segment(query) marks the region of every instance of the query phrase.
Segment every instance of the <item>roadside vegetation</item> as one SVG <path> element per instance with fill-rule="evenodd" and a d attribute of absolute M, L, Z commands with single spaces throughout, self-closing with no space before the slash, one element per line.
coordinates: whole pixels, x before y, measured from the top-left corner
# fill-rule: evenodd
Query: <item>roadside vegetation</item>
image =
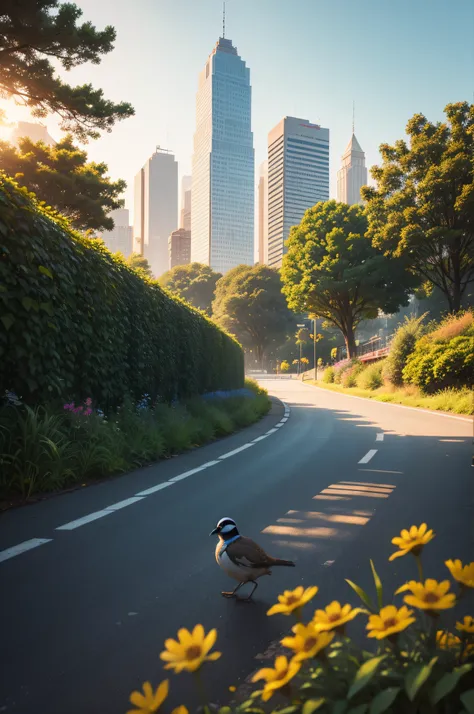
<path fill-rule="evenodd" d="M 355 359 L 336 367 L 328 366 L 318 384 L 330 389 L 376 400 L 461 414 L 474 414 L 473 384 L 474 380 L 474 315 L 471 310 L 462 314 L 449 316 L 437 324 L 423 325 L 424 316 L 405 320 L 395 334 L 388 357 L 367 365 Z"/>
<path fill-rule="evenodd" d="M 84 482 L 120 474 L 185 451 L 230 434 L 257 421 L 270 410 L 270 402 L 267 393 L 251 380 L 246 380 L 245 388 L 228 392 L 216 392 L 178 404 L 154 403 L 146 396 L 138 403 L 129 399 L 119 408 L 106 414 L 94 407 L 92 400 L 88 398 L 83 403 L 32 407 L 18 403 L 11 395 L 9 403 L 0 408 L 0 501 L 24 501 L 39 493 L 58 491 Z"/>

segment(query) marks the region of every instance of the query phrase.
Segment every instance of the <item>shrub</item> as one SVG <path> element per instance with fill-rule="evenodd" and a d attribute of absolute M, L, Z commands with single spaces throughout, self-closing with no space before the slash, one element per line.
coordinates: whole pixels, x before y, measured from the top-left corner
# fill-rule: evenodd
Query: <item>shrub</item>
<path fill-rule="evenodd" d="M 334 383 L 335 373 L 335 369 L 331 366 L 325 369 L 323 374 L 322 377 L 322 381 L 325 383 Z"/>
<path fill-rule="evenodd" d="M 474 335 L 474 314 L 471 309 L 461 314 L 449 315 L 443 320 L 441 321 L 440 325 L 429 334 L 430 341 L 439 342 L 447 342 L 456 337 L 466 335 Z"/>
<path fill-rule="evenodd" d="M 356 380 L 357 386 L 363 389 L 375 390 L 383 385 L 382 373 L 383 363 L 382 361 L 377 361 L 367 366 L 357 375 Z"/>
<path fill-rule="evenodd" d="M 200 623 L 190 631 L 181 629 L 175 639 L 166 639 L 160 657 L 175 675 L 188 677 L 192 672 L 203 706 L 195 711 L 217 711 L 221 714 L 278 714 L 400 714 L 447 714 L 474 711 L 474 620 L 458 602 L 472 594 L 474 562 L 464 564 L 459 560 L 445 561 L 445 580 L 424 579 L 422 553 L 435 534 L 424 524 L 403 531 L 395 540 L 400 544 L 389 560 L 405 555 L 412 560 L 407 575 L 418 573 L 417 579 L 406 582 L 393 592 L 379 576 L 371 559 L 370 564 L 373 580 L 372 593 L 347 580 L 348 594 L 356 594 L 362 607 L 337 601 L 326 604 L 319 601 L 318 587 L 297 587 L 278 596 L 278 603 L 267 611 L 267 616 L 286 615 L 291 622 L 279 644 L 275 661 L 252 675 L 251 682 L 256 684 L 256 691 L 249 694 L 246 681 L 244 702 L 233 701 L 223 708 L 205 704 L 201 670 L 220 658 L 221 653 L 213 650 L 217 637 L 216 629 L 206 633 Z M 145 711 L 158 710 L 168 695 L 169 681 L 162 681 L 156 690 L 147 682 L 143 687 L 143 693 L 135 691 L 129 699 L 134 705 L 151 702 Z M 304 609 L 313 600 L 317 607 L 312 618 L 303 618 Z"/>
<path fill-rule="evenodd" d="M 345 371 L 350 369 L 352 365 L 352 361 L 348 361 L 346 362 L 340 366 L 335 368 L 334 375 L 334 383 L 339 384 L 341 384 L 343 375 Z"/>
<path fill-rule="evenodd" d="M 0 176 L 0 393 L 12 389 L 28 404 L 48 403 L 55 399 L 80 399 L 90 395 L 105 410 L 120 405 L 127 393 L 136 402 L 147 392 L 153 401 L 159 397 L 169 402 L 218 389 L 234 389 L 244 385 L 243 353 L 238 343 L 200 313 L 184 303 L 165 294 L 158 285 L 134 271 L 118 256 L 112 256 L 101 242 L 89 239 L 70 230 L 63 218 L 53 217 L 11 180 Z"/>
<path fill-rule="evenodd" d="M 405 320 L 398 328 L 391 343 L 389 355 L 385 361 L 382 376 L 396 386 L 400 386 L 403 382 L 402 372 L 406 364 L 407 359 L 414 349 L 416 342 L 423 334 L 423 328 L 422 323 L 425 318 L 427 313 L 418 318 L 412 317 L 405 317 Z"/>
<path fill-rule="evenodd" d="M 434 342 L 431 335 L 427 335 L 418 342 L 414 351 L 409 357 L 403 372 L 403 379 L 407 382 L 415 385 L 428 392 L 433 392 L 448 387 L 455 387 L 472 386 L 474 373 L 474 336 L 464 335 L 455 337 L 446 342 Z"/>
<path fill-rule="evenodd" d="M 357 384 L 357 377 L 364 368 L 364 363 L 354 359 L 349 369 L 347 369 L 343 372 L 341 382 L 342 386 L 346 388 L 355 387 Z"/>

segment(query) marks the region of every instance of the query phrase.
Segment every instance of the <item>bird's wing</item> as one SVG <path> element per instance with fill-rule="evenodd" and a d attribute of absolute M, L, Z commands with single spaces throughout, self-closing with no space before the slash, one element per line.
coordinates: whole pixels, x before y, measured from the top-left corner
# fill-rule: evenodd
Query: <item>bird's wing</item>
<path fill-rule="evenodd" d="M 251 539 L 243 536 L 227 546 L 226 552 L 229 558 L 238 566 L 252 568 L 262 568 L 271 566 L 273 562 L 273 558 L 265 553 L 263 549 Z"/>

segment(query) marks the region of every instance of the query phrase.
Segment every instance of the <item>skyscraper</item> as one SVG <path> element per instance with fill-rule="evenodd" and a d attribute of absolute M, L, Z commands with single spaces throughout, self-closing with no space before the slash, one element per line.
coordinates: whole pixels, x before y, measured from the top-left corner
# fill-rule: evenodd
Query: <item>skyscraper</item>
<path fill-rule="evenodd" d="M 253 137 L 251 129 L 251 99 L 250 72 L 230 40 L 223 37 L 217 43 L 200 75 L 196 103 L 196 127 L 192 168 L 191 260 L 210 265 L 216 271 L 223 273 L 242 263 L 254 264 L 254 160 Z"/>
<path fill-rule="evenodd" d="M 155 276 L 158 277 L 168 269 L 168 237 L 176 227 L 178 214 L 178 166 L 174 156 L 171 152 L 157 147 L 155 152 L 146 162 L 135 178 L 134 221 L 134 251 L 146 257 L 149 262 Z"/>
<path fill-rule="evenodd" d="M 19 121 L 16 126 L 12 131 L 9 138 L 9 142 L 17 146 L 20 138 L 27 137 L 34 143 L 41 141 L 47 145 L 52 146 L 56 144 L 55 140 L 48 133 L 46 126 L 38 122 L 31 122 Z"/>
<path fill-rule="evenodd" d="M 181 198 L 180 221 L 180 227 L 187 231 L 191 232 L 191 198 L 192 176 L 183 176 L 181 183 Z"/>
<path fill-rule="evenodd" d="M 284 117 L 269 134 L 268 139 L 268 264 L 272 267 L 279 268 L 282 263 L 282 258 L 286 250 L 284 244 L 288 237 L 290 228 L 300 222 L 306 210 L 320 201 L 329 200 L 329 129 L 310 123 L 306 120 L 292 117 Z"/>
<path fill-rule="evenodd" d="M 258 195 L 258 262 L 261 264 L 266 264 L 268 260 L 268 160 L 266 160 L 260 165 L 259 172 Z"/>
<path fill-rule="evenodd" d="M 342 157 L 342 165 L 337 175 L 337 200 L 351 205 L 359 203 L 362 203 L 360 192 L 361 187 L 367 184 L 367 169 L 365 165 L 365 154 L 361 148 L 353 132 L 351 138 Z"/>
<path fill-rule="evenodd" d="M 179 228 L 171 233 L 168 243 L 169 249 L 169 269 L 179 265 L 186 265 L 190 263 L 191 255 L 191 235 L 190 231 L 183 228 Z"/>
<path fill-rule="evenodd" d="M 127 258 L 133 250 L 133 230 L 129 223 L 129 210 L 125 208 L 122 208 L 111 211 L 110 216 L 114 221 L 114 228 L 110 231 L 103 231 L 102 238 L 105 244 L 112 253 L 121 252 Z"/>

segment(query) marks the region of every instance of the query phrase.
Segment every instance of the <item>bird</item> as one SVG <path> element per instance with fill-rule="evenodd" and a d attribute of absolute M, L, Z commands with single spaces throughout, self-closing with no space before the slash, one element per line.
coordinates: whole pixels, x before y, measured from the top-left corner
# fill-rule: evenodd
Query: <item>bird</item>
<path fill-rule="evenodd" d="M 241 535 L 235 521 L 230 517 L 221 518 L 209 536 L 218 535 L 219 540 L 216 547 L 215 554 L 217 563 L 226 574 L 239 582 L 234 590 L 229 592 L 221 592 L 225 598 L 237 598 L 237 592 L 243 585 L 249 582 L 253 584 L 252 590 L 245 600 L 250 601 L 258 585 L 257 579 L 264 575 L 271 575 L 271 568 L 276 566 L 295 567 L 295 562 L 275 558 L 267 554 L 259 545 L 249 538 Z"/>

